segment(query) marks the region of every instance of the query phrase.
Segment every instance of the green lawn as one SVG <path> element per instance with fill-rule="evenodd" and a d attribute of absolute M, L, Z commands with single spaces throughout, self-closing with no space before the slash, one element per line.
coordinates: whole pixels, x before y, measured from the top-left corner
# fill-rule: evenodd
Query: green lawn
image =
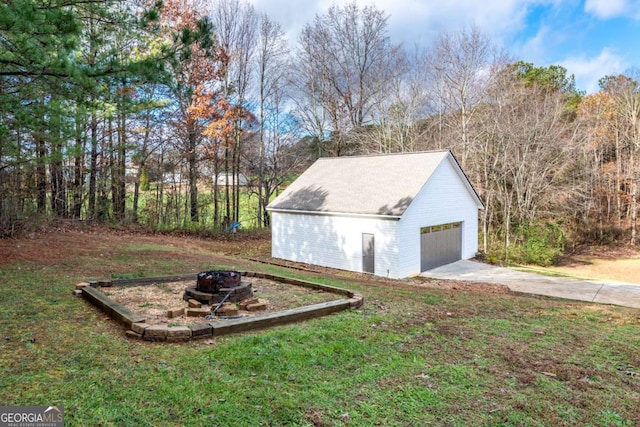
<path fill-rule="evenodd" d="M 633 309 L 500 294 L 468 293 L 412 286 L 402 282 L 349 280 L 349 274 L 320 279 L 323 283 L 352 289 L 365 295 L 365 308 L 270 330 L 182 344 L 155 344 L 125 339 L 123 329 L 81 299 L 71 295 L 74 283 L 106 273 L 153 276 L 202 270 L 211 266 L 215 242 L 189 243 L 190 255 L 182 248 L 166 245 L 160 240 L 134 246 L 127 238 L 54 264 L 40 260 L 0 263 L 0 405 L 64 405 L 67 426 L 560 426 L 640 426 L 640 313 Z M 312 280 L 306 273 L 256 265 L 255 269 Z"/>

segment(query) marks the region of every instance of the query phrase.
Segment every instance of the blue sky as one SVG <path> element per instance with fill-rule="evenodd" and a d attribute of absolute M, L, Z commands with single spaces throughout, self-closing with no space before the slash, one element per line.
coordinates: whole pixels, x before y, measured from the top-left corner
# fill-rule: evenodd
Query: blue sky
<path fill-rule="evenodd" d="M 598 90 L 598 79 L 606 75 L 622 73 L 633 67 L 640 67 L 640 0 L 360 0 L 356 1 L 363 5 L 372 4 L 389 14 L 388 26 L 392 40 L 410 47 L 416 44 L 428 45 L 442 32 L 454 32 L 466 26 L 475 25 L 491 37 L 496 44 L 505 48 L 515 59 L 530 62 L 537 66 L 562 65 L 575 75 L 578 88 L 592 94 Z M 282 25 L 291 41 L 295 41 L 298 33 L 305 24 L 311 21 L 316 13 L 323 14 L 334 0 L 249 0 L 258 11 L 265 12 Z"/>

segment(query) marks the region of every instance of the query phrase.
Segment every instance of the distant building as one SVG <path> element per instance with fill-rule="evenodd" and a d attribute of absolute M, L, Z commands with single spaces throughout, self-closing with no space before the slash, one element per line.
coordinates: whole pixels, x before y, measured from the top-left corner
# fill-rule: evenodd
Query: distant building
<path fill-rule="evenodd" d="M 234 181 L 234 178 L 232 174 L 221 173 L 217 177 L 216 181 L 218 186 L 224 186 L 229 185 L 233 185 Z M 248 183 L 247 177 L 241 173 L 235 178 L 236 182 L 235 180 L 236 185 L 242 187 L 246 187 Z"/>
<path fill-rule="evenodd" d="M 184 183 L 188 182 L 187 178 L 182 176 L 183 175 L 179 172 L 166 172 L 162 174 L 164 184 L 173 184 Z"/>

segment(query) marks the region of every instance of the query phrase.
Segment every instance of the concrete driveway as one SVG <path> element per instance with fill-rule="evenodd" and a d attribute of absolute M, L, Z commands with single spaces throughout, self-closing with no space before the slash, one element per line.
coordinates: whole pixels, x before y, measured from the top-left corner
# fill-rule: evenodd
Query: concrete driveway
<path fill-rule="evenodd" d="M 537 295 L 541 295 L 576 300 L 640 308 L 640 284 L 623 283 L 619 282 L 588 280 L 546 276 L 532 273 L 528 273 L 467 260 L 463 260 L 436 268 L 422 273 L 421 276 L 441 279 L 462 280 L 505 285 L 513 291 Z"/>

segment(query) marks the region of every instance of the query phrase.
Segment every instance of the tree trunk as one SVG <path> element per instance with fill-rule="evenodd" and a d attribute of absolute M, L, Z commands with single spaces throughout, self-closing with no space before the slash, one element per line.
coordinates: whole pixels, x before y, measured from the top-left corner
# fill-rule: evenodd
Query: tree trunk
<path fill-rule="evenodd" d="M 615 189 L 616 205 L 616 222 L 615 222 L 617 230 L 622 230 L 622 204 L 620 188 L 621 188 L 621 175 L 622 163 L 620 146 L 619 133 L 620 132 L 616 131 L 615 141 L 616 161 Z"/>
<path fill-rule="evenodd" d="M 225 148 L 224 170 L 225 176 L 225 217 L 223 221 L 223 227 L 230 225 L 231 221 L 230 222 L 231 212 L 230 200 L 229 175 L 229 149 Z"/>
<path fill-rule="evenodd" d="M 261 195 L 262 199 L 260 204 L 261 208 L 262 223 L 266 228 L 270 227 L 270 217 L 269 213 L 266 208 L 269 202 L 270 188 L 269 183 L 265 180 L 263 184 L 264 186 L 264 190 Z"/>
<path fill-rule="evenodd" d="M 131 219 L 134 224 L 138 224 L 138 213 L 139 197 L 141 177 L 143 173 L 143 171 L 146 166 L 144 162 L 141 162 L 137 173 L 136 179 L 134 183 L 134 190 L 132 208 L 132 219 Z"/>
<path fill-rule="evenodd" d="M 199 222 L 198 203 L 197 178 L 197 155 L 196 151 L 197 147 L 197 136 L 195 130 L 190 130 L 188 136 L 188 155 L 187 153 L 188 163 L 189 184 L 190 190 L 190 220 L 193 222 Z"/>
<path fill-rule="evenodd" d="M 45 143 L 41 136 L 34 136 L 34 140 L 36 147 L 37 158 L 36 163 L 36 174 L 37 210 L 39 214 L 46 214 L 46 208 L 47 184 L 47 179 L 45 159 L 47 154 Z"/>
<path fill-rule="evenodd" d="M 160 184 L 157 193 L 156 203 L 157 219 L 157 224 L 164 223 L 166 222 L 165 216 L 166 210 L 164 203 L 165 182 L 164 178 L 164 174 L 161 174 Z M 164 165 L 165 154 L 165 150 L 166 149 L 162 148 L 161 153 L 160 164 Z"/>
<path fill-rule="evenodd" d="M 119 131 L 118 160 L 117 166 L 118 172 L 118 179 L 117 183 L 118 191 L 118 201 L 117 205 L 118 209 L 117 218 L 121 221 L 125 221 L 126 211 L 126 148 L 127 144 L 126 127 L 126 114 L 123 110 L 120 117 Z"/>
<path fill-rule="evenodd" d="M 77 128 L 76 133 L 76 153 L 74 159 L 73 197 L 73 205 L 71 214 L 73 218 L 79 219 L 82 213 L 82 209 L 84 181 L 84 156 L 86 145 L 86 139 L 81 134 L 80 129 Z"/>
<path fill-rule="evenodd" d="M 488 251 L 488 245 L 489 223 L 488 218 L 489 212 L 489 208 L 490 207 L 486 206 L 482 213 L 482 220 L 483 242 L 483 252 L 486 254 Z"/>
<path fill-rule="evenodd" d="M 110 182 L 111 192 L 111 203 L 113 218 L 119 220 L 118 216 L 119 208 L 118 203 L 120 199 L 118 193 L 119 189 L 118 182 L 119 178 L 118 176 L 117 155 L 118 149 L 117 150 L 118 141 L 116 141 L 114 145 L 113 132 L 113 123 L 111 118 L 108 119 L 108 136 L 109 167 L 111 178 Z M 105 213 L 108 212 L 105 205 L 100 207 L 105 209 Z M 118 133 L 116 138 L 120 138 L 120 134 Z"/>
<path fill-rule="evenodd" d="M 90 157 L 89 185 L 88 202 L 88 219 L 96 219 L 96 204 L 97 182 L 97 165 L 98 151 L 97 128 L 98 126 L 96 113 L 92 112 L 91 116 L 90 131 L 91 150 Z"/>
<path fill-rule="evenodd" d="M 241 139 L 241 120 L 239 120 L 237 124 L 237 128 L 235 138 L 233 169 L 232 186 L 234 202 L 233 217 L 233 221 L 239 221 L 240 199 L 240 187 L 239 183 L 240 171 L 240 161 Z"/>
<path fill-rule="evenodd" d="M 49 167 L 50 171 L 51 189 L 51 204 L 52 212 L 58 217 L 65 217 L 67 204 L 66 201 L 66 194 L 65 185 L 62 167 L 62 154 L 60 144 L 56 142 L 52 144 L 51 159 Z"/>
<path fill-rule="evenodd" d="M 217 151 L 216 149 L 213 158 L 213 196 L 214 208 L 213 219 L 214 227 L 219 227 L 220 223 L 220 208 L 219 203 L 220 191 L 218 183 L 218 178 L 220 173 L 219 168 L 219 161 Z"/>
<path fill-rule="evenodd" d="M 631 236 L 630 245 L 635 246 L 637 238 L 637 181 L 634 179 L 632 183 L 631 202 Z"/>

